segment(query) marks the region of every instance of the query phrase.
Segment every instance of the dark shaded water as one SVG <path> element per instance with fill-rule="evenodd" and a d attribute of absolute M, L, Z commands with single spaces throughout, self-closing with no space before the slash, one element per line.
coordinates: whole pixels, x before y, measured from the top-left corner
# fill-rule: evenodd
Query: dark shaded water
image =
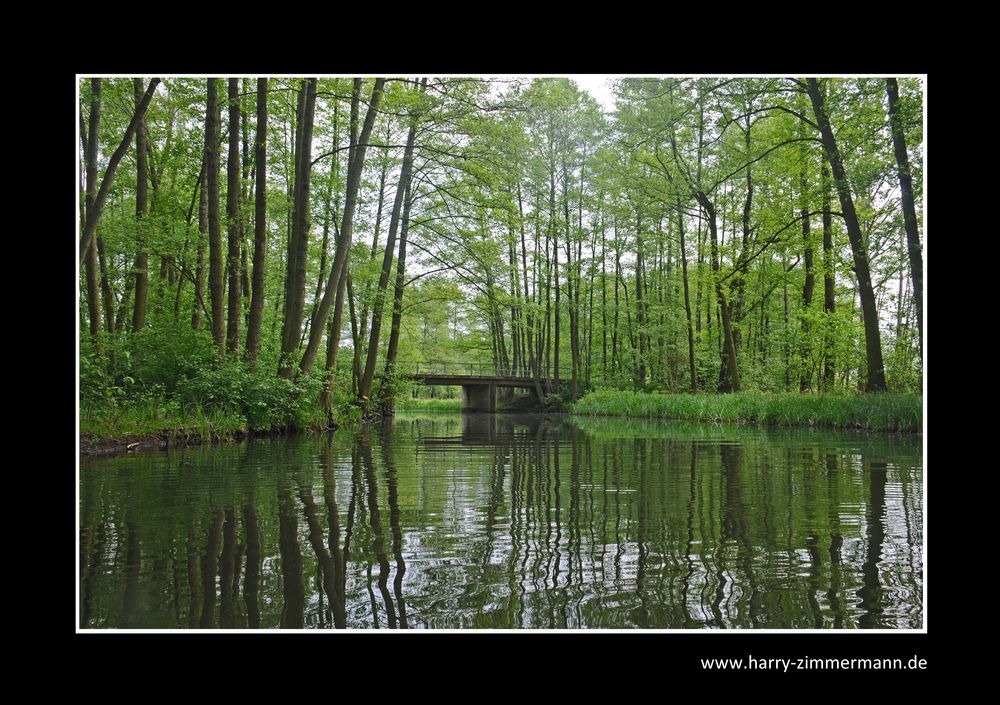
<path fill-rule="evenodd" d="M 922 467 L 920 438 L 839 433 L 529 416 L 448 416 L 408 418 L 330 437 L 284 439 L 83 462 L 80 472 L 80 620 L 84 628 L 920 628 L 922 624 Z"/>

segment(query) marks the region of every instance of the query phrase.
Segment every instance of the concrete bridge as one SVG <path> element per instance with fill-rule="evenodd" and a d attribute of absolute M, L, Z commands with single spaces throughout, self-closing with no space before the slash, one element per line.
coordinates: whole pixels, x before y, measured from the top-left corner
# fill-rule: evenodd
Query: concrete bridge
<path fill-rule="evenodd" d="M 420 363 L 409 369 L 401 369 L 400 376 L 426 385 L 447 386 L 462 386 L 461 412 L 496 412 L 498 389 L 509 388 L 527 389 L 535 405 L 540 405 L 539 390 L 543 393 L 556 393 L 561 385 L 567 382 L 571 371 L 560 369 L 558 381 L 555 377 L 536 378 L 524 375 L 523 371 L 499 371 L 492 365 L 457 363 Z"/>

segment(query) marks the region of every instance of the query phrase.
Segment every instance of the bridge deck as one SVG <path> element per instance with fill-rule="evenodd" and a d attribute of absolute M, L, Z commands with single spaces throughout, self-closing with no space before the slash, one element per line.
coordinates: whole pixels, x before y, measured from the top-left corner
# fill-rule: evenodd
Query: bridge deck
<path fill-rule="evenodd" d="M 430 385 L 440 386 L 494 385 L 504 387 L 533 387 L 535 382 L 532 377 L 517 377 L 494 375 L 468 375 L 425 373 L 402 374 L 404 378 Z M 540 382 L 543 386 L 556 384 L 554 379 L 541 379 Z"/>

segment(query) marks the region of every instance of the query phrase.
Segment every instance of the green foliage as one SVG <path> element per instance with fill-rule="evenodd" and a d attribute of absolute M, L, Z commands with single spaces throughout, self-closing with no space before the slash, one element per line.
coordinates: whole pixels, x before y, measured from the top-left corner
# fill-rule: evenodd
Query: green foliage
<path fill-rule="evenodd" d="M 225 419 L 224 426 L 264 430 L 279 428 L 317 428 L 325 425 L 325 415 L 319 402 L 323 382 L 318 374 L 300 375 L 293 380 L 276 377 L 273 367 L 258 366 L 253 372 L 243 361 L 219 360 L 207 331 L 194 331 L 186 324 L 164 325 L 108 342 L 107 359 L 101 358 L 91 351 L 82 355 L 80 363 L 81 406 L 84 417 L 92 419 L 119 419 L 127 428 L 142 427 L 141 419 L 148 419 L 149 430 L 158 429 L 160 416 L 183 426 L 189 416 Z"/>
<path fill-rule="evenodd" d="M 121 387 L 111 384 L 102 359 L 91 352 L 84 352 L 81 356 L 79 362 L 79 373 L 81 406 L 86 407 L 92 405 L 114 405 L 116 399 L 122 392 Z"/>
<path fill-rule="evenodd" d="M 149 327 L 129 337 L 126 342 L 125 354 L 119 358 L 123 364 L 118 374 L 127 373 L 147 387 L 158 387 L 168 394 L 173 394 L 184 381 L 217 364 L 218 359 L 210 334 L 206 331 L 194 331 L 189 324 L 165 322 L 153 327 Z"/>
<path fill-rule="evenodd" d="M 410 396 L 415 385 L 413 381 L 406 379 L 397 369 L 397 373 L 390 377 L 380 376 L 375 379 L 372 392 L 373 398 L 378 401 L 380 407 L 386 408 L 395 404 L 399 400 Z"/>
<path fill-rule="evenodd" d="M 322 423 L 318 401 L 322 388 L 322 380 L 317 375 L 300 375 L 293 380 L 276 377 L 271 370 L 250 371 L 244 363 L 228 362 L 199 370 L 197 374 L 178 385 L 178 396 L 183 404 L 202 404 L 209 409 L 242 413 L 251 429 L 265 429 L 289 427 L 308 428 Z"/>

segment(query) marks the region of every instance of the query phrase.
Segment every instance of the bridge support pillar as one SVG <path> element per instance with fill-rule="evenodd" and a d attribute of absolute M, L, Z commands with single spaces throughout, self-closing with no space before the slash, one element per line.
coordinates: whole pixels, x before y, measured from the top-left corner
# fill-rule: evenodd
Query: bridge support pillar
<path fill-rule="evenodd" d="M 538 394 L 537 390 L 533 385 L 527 388 L 529 398 L 530 398 L 534 406 L 540 408 L 542 403 L 542 401 Z"/>
<path fill-rule="evenodd" d="M 468 384 L 462 386 L 462 395 L 461 412 L 489 412 L 491 413 L 496 411 L 496 386 L 490 382 L 483 384 Z"/>

